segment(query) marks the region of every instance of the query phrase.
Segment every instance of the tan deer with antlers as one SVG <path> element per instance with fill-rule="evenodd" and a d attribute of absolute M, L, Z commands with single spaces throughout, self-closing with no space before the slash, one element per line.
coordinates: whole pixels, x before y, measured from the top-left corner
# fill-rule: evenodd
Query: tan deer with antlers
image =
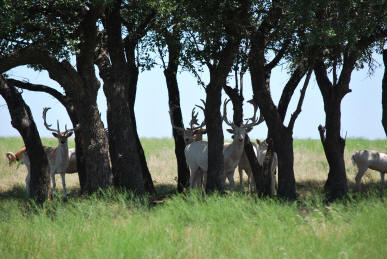
<path fill-rule="evenodd" d="M 246 119 L 246 124 L 238 126 L 228 121 L 226 108 L 227 104 L 230 100 L 225 100 L 223 108 L 223 121 L 232 128 L 227 130 L 233 134 L 233 141 L 229 144 L 225 144 L 223 149 L 224 161 L 224 179 L 227 177 L 230 183 L 230 187 L 234 189 L 234 182 L 233 177 L 235 169 L 238 164 L 244 149 L 244 141 L 246 133 L 250 131 L 255 126 L 263 122 L 263 117 L 256 118 L 257 106 L 254 110 L 254 114 L 252 118 Z M 185 152 L 187 163 L 191 171 L 190 184 L 190 188 L 200 187 L 204 178 L 204 187 L 206 183 L 206 176 L 208 168 L 208 143 L 203 141 L 199 141 L 192 143 L 185 148 Z M 247 123 L 250 119 L 252 123 Z"/>
<path fill-rule="evenodd" d="M 53 193 L 56 187 L 55 174 L 60 174 L 62 179 L 62 183 L 64 194 L 65 200 L 67 197 L 65 178 L 66 172 L 69 166 L 69 157 L 68 142 L 68 138 L 73 134 L 74 130 L 80 129 L 78 124 L 74 129 L 67 129 L 67 125 L 65 125 L 65 131 L 63 132 L 60 131 L 59 122 L 57 119 L 57 129 L 52 129 L 50 125 L 47 124 L 46 119 L 46 113 L 51 108 L 43 108 L 43 115 L 44 125 L 48 131 L 52 131 L 53 136 L 58 139 L 58 147 L 47 147 L 45 151 L 49 162 L 50 170 L 50 175 L 52 180 L 53 190 Z"/>

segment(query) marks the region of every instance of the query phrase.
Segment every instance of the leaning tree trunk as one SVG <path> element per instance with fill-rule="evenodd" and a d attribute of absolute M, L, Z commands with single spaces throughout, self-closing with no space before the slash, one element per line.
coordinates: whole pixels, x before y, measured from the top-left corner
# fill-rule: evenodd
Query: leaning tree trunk
<path fill-rule="evenodd" d="M 268 78 L 267 69 L 265 69 L 266 60 L 265 59 L 265 44 L 264 35 L 260 32 L 257 31 L 252 37 L 251 50 L 248 58 L 251 77 L 251 82 L 254 94 L 253 99 L 256 105 L 258 105 L 265 119 L 270 135 L 274 142 L 274 151 L 277 152 L 278 158 L 278 196 L 287 199 L 292 200 L 296 199 L 296 191 L 294 171 L 293 165 L 294 161 L 293 154 L 293 148 L 292 129 L 289 129 L 283 125 L 281 117 L 277 109 L 272 100 L 267 83 Z M 265 183 L 269 183 L 266 179 Z"/>
<path fill-rule="evenodd" d="M 35 200 L 39 203 L 43 203 L 48 197 L 50 183 L 49 168 L 48 160 L 43 148 L 39 134 L 31 113 L 30 109 L 23 100 L 21 94 L 13 87 L 8 86 L 2 75 L 0 75 L 0 93 L 7 103 L 12 120 L 11 122 L 13 127 L 17 129 L 22 136 L 30 162 L 30 194 L 34 200 Z"/>
<path fill-rule="evenodd" d="M 156 191 L 154 187 L 153 181 L 147 164 L 144 151 L 141 144 L 140 139 L 137 132 L 137 128 L 134 108 L 135 104 L 137 86 L 138 76 L 138 71 L 137 67 L 133 65 L 128 71 L 131 79 L 129 89 L 129 105 L 131 118 L 133 125 L 133 131 L 134 139 L 136 143 L 138 153 L 140 160 L 141 165 L 145 191 L 152 195 L 156 195 Z"/>
<path fill-rule="evenodd" d="M 384 49 L 383 52 L 383 58 L 385 69 L 382 84 L 382 107 L 383 111 L 382 120 L 383 127 L 386 135 L 387 137 L 387 49 Z"/>
<path fill-rule="evenodd" d="M 169 107 L 174 139 L 175 141 L 175 153 L 177 161 L 178 176 L 178 180 L 177 187 L 178 192 L 183 192 L 184 189 L 189 187 L 190 172 L 186 162 L 184 151 L 185 147 L 184 136 L 178 133 L 177 129 L 174 128 L 174 126 L 184 128 L 181 109 L 180 104 L 180 97 L 178 85 L 176 76 L 177 72 L 177 65 L 173 66 L 172 64 L 169 64 L 167 69 L 164 72 L 165 77 L 168 91 L 169 101 Z"/>

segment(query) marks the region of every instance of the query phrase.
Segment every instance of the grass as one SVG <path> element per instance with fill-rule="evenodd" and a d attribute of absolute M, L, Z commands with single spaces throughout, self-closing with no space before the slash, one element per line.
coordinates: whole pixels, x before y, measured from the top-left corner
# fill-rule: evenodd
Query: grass
<path fill-rule="evenodd" d="M 285 202 L 267 199 L 259 199 L 242 192 L 230 192 L 226 195 L 216 195 L 205 196 L 198 192 L 171 196 L 158 205 L 151 205 L 145 200 L 138 200 L 127 193 L 108 190 L 101 196 L 81 197 L 77 194 L 79 187 L 76 176 L 66 176 L 66 183 L 70 178 L 70 198 L 68 202 L 56 199 L 38 207 L 26 200 L 24 187 L 25 167 L 9 167 L 5 159 L 0 159 L 0 253 L 3 258 L 210 258 L 387 258 L 387 248 L 384 243 L 387 239 L 386 206 L 387 191 L 379 189 L 380 178 L 378 173 L 372 172 L 364 180 L 364 193 L 351 193 L 351 200 L 328 204 L 324 203 L 321 191 L 328 169 L 320 142 L 315 140 L 295 140 L 295 168 L 298 192 L 301 198 L 296 202 Z M 176 166 L 174 155 L 173 141 L 169 139 L 142 139 L 149 167 L 157 189 L 161 192 L 166 185 L 169 192 L 175 184 Z M 353 151 L 365 148 L 385 151 L 386 141 L 373 141 L 348 139 L 345 155 L 350 186 L 352 191 L 355 170 L 349 162 Z M 15 151 L 23 145 L 19 138 L 0 138 L 0 152 Z M 49 139 L 43 139 L 44 144 L 57 144 Z"/>

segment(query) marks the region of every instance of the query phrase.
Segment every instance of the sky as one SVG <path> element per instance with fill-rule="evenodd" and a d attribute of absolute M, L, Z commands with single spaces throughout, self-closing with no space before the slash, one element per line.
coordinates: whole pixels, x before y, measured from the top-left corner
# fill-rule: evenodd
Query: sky
<path fill-rule="evenodd" d="M 352 92 L 346 95 L 342 102 L 342 120 L 341 133 L 348 138 L 382 139 L 386 138 L 381 122 L 382 116 L 382 80 L 384 72 L 384 67 L 381 55 L 375 57 L 377 67 L 371 76 L 367 67 L 359 71 L 355 70 L 352 74 L 350 86 Z M 162 69 L 155 68 L 150 71 L 140 72 L 135 107 L 138 135 L 143 138 L 172 138 L 172 130 L 168 110 L 168 93 Z M 319 136 L 317 128 L 319 124 L 324 125 L 325 117 L 322 98 L 313 74 L 306 93 L 301 113 L 296 121 L 294 129 L 294 138 L 301 139 L 309 138 L 318 140 Z M 48 94 L 24 90 L 22 94 L 25 101 L 30 107 L 41 137 L 51 137 L 51 133 L 43 125 L 42 113 L 43 107 L 51 107 L 47 114 L 47 123 L 55 125 L 58 119 L 63 131 L 65 123 L 69 129 L 73 127 L 64 107 L 55 99 Z M 200 99 L 205 99 L 205 90 L 197 84 L 197 80 L 188 72 L 178 73 L 178 79 L 184 124 L 188 125 L 191 118 L 191 111 L 195 104 L 201 104 Z M 32 83 L 43 84 L 53 87 L 63 92 L 62 88 L 54 81 L 50 79 L 45 71 L 37 72 L 24 66 L 10 70 L 6 73 L 11 77 L 20 80 L 26 80 Z M 284 67 L 278 67 L 272 72 L 271 83 L 271 89 L 274 102 L 277 105 L 283 88 L 290 76 Z M 4 100 L 0 95 L 0 136 L 20 136 L 17 130 L 12 127 L 8 108 Z M 97 101 L 105 127 L 107 127 L 106 116 L 106 100 L 101 87 Z M 249 135 L 251 139 L 257 138 L 262 139 L 266 137 L 267 131 L 267 126 L 263 123 L 254 128 Z M 288 123 L 291 114 L 295 111 L 299 96 L 301 82 L 293 97 L 288 110 L 285 122 Z M 246 101 L 252 98 L 252 92 L 249 74 L 244 77 L 244 95 Z M 245 117 L 251 117 L 253 110 L 252 105 L 244 104 Z M 230 134 L 226 132 L 226 124 L 223 124 L 225 139 L 231 139 Z M 232 107 L 229 103 L 228 112 L 229 119 L 232 120 Z M 208 82 L 208 74 L 203 74 L 202 81 Z M 234 78 L 230 76 L 229 85 L 233 86 Z M 203 113 L 199 110 L 199 120 L 203 120 Z M 224 91 L 222 99 L 226 97 Z"/>

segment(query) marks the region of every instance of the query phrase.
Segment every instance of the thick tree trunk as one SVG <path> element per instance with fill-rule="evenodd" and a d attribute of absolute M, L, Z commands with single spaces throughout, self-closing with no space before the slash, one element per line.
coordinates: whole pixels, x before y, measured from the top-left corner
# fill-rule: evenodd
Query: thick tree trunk
<path fill-rule="evenodd" d="M 324 187 L 326 192 L 328 201 L 332 201 L 336 199 L 342 198 L 347 195 L 348 190 L 345 166 L 344 157 L 345 140 L 340 136 L 341 124 L 341 101 L 346 94 L 351 91 L 349 88 L 350 76 L 355 64 L 355 59 L 351 58 L 346 58 L 344 62 L 339 82 L 334 85 L 331 83 L 327 75 L 327 71 L 322 60 L 316 60 L 314 67 L 317 82 L 324 101 L 324 108 L 326 116 L 325 123 L 325 128 L 320 125 L 319 130 L 320 136 L 324 150 L 329 166 L 328 178 Z"/>
<path fill-rule="evenodd" d="M 220 193 L 224 192 L 225 186 L 224 163 L 223 153 L 224 137 L 222 129 L 222 118 L 220 113 L 221 99 L 221 93 L 222 87 L 211 83 L 207 86 L 206 91 L 207 95 L 206 96 L 205 119 L 208 138 L 208 167 L 206 189 L 207 192 L 219 191 Z"/>
<path fill-rule="evenodd" d="M 109 82 L 105 80 L 104 85 L 104 90 L 107 100 L 107 117 L 109 132 L 109 147 L 112 166 L 112 170 L 114 179 L 113 182 L 116 187 L 123 187 L 138 194 L 143 194 L 145 193 L 142 167 L 137 146 L 136 140 L 134 125 L 132 118 L 131 109 L 129 103 L 129 98 L 127 86 L 127 82 L 131 79 L 126 77 L 126 71 L 122 71 L 119 76 L 117 71 L 113 71 L 117 74 L 113 81 Z"/>
<path fill-rule="evenodd" d="M 324 130 L 321 126 L 319 128 L 321 139 L 326 157 L 329 165 L 329 169 L 328 178 L 325 184 L 324 188 L 327 194 L 327 197 L 329 201 L 345 197 L 348 191 L 346 172 L 344 158 L 345 140 L 340 135 L 341 107 L 340 109 L 341 102 L 341 98 L 336 97 L 332 97 L 329 102 L 325 104 L 326 120 L 325 130 L 326 132 L 326 136 L 324 136 Z"/>
<path fill-rule="evenodd" d="M 177 70 L 177 66 L 173 67 L 169 66 L 164 72 L 165 77 L 168 90 L 169 102 L 169 107 L 174 139 L 175 141 L 175 153 L 177 161 L 178 176 L 178 180 L 177 187 L 178 192 L 183 192 L 184 189 L 189 187 L 189 182 L 190 174 L 189 169 L 186 162 L 184 151 L 185 147 L 184 136 L 178 133 L 178 131 L 173 126 L 184 128 L 181 109 L 180 105 L 180 101 L 179 90 L 176 76 Z"/>
<path fill-rule="evenodd" d="M 291 131 L 285 127 L 281 127 L 281 129 L 273 134 L 275 149 L 277 153 L 278 159 L 278 196 L 281 197 L 292 200 L 296 199 L 296 189 L 294 171 L 294 155 L 293 144 L 292 131 Z"/>
<path fill-rule="evenodd" d="M 79 176 L 83 194 L 84 193 L 90 193 L 98 191 L 101 187 L 103 189 L 110 186 L 112 182 L 112 176 L 109 161 L 108 144 L 106 135 L 96 102 L 87 98 L 83 98 L 81 102 L 75 105 L 78 111 L 79 118 L 79 122 L 81 126 L 78 134 L 80 134 L 79 139 L 76 136 L 76 144 L 81 143 L 81 150 L 77 149 L 77 160 L 81 161 L 79 169 L 81 173 Z M 84 174 L 82 173 L 82 169 L 84 170 Z"/>
<path fill-rule="evenodd" d="M 387 137 L 387 49 L 384 49 L 383 52 L 383 58 L 385 69 L 382 84 L 382 111 L 383 109 L 382 121 L 383 127 L 386 135 Z"/>
<path fill-rule="evenodd" d="M 49 168 L 47 157 L 44 151 L 38 131 L 34 121 L 29 107 L 25 103 L 20 93 L 13 87 L 8 86 L 4 78 L 0 74 L 0 93 L 7 103 L 12 120 L 11 122 L 13 127 L 17 129 L 21 135 L 25 144 L 30 163 L 30 196 L 39 203 L 43 203 L 48 197 L 50 183 Z"/>

